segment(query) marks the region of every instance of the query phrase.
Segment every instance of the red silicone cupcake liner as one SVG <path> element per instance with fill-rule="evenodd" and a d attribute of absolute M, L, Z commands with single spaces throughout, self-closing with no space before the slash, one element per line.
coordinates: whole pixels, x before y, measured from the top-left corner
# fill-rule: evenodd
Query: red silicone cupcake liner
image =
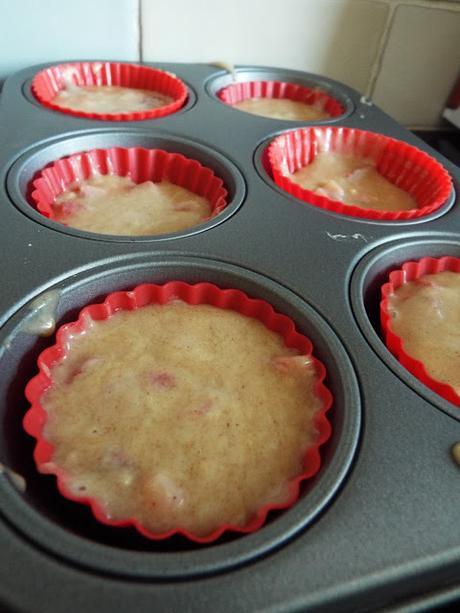
<path fill-rule="evenodd" d="M 130 291 L 122 291 L 109 294 L 103 303 L 89 305 L 81 310 L 78 320 L 60 327 L 56 334 L 56 344 L 43 351 L 38 358 L 39 374 L 29 381 L 26 388 L 26 397 L 32 405 L 24 417 L 24 429 L 37 440 L 34 452 L 34 458 L 39 472 L 56 475 L 58 489 L 63 496 L 73 501 L 90 506 L 95 516 L 101 523 L 118 527 L 133 526 L 147 538 L 156 540 L 168 538 L 176 534 L 180 534 L 197 543 L 209 543 L 216 540 L 225 532 L 252 533 L 263 525 L 270 510 L 289 508 L 298 499 L 300 483 L 318 473 L 321 463 L 320 448 L 331 436 L 331 425 L 326 415 L 332 404 L 332 395 L 323 383 L 326 373 L 324 365 L 311 355 L 313 348 L 309 339 L 298 332 L 291 319 L 275 311 L 270 304 L 262 300 L 250 298 L 238 289 L 222 289 L 210 283 L 200 283 L 192 285 L 179 281 L 172 281 L 164 285 L 143 284 Z M 149 304 L 164 304 L 178 299 L 192 305 L 207 304 L 224 309 L 232 310 L 260 321 L 269 329 L 282 336 L 287 347 L 296 349 L 311 358 L 317 377 L 314 391 L 321 402 L 321 407 L 315 415 L 314 423 L 317 433 L 317 440 L 305 453 L 303 473 L 289 482 L 290 492 L 289 499 L 283 503 L 266 505 L 260 508 L 248 524 L 243 527 L 225 524 L 206 536 L 199 536 L 179 527 L 163 533 L 153 533 L 142 526 L 138 520 L 131 518 L 115 521 L 107 518 L 102 506 L 96 499 L 86 496 L 76 496 L 67 485 L 67 477 L 63 470 L 53 463 L 53 445 L 44 438 L 43 429 L 48 416 L 40 403 L 42 394 L 53 384 L 53 367 L 65 358 L 68 338 L 85 333 L 91 322 L 110 318 L 115 312 L 135 310 Z"/>
<path fill-rule="evenodd" d="M 447 271 L 460 273 L 460 259 L 449 256 L 438 258 L 425 257 L 418 261 L 413 261 L 403 264 L 401 268 L 390 273 L 388 282 L 381 287 L 382 300 L 380 306 L 380 316 L 383 335 L 387 347 L 404 367 L 428 387 L 450 402 L 460 407 L 460 397 L 450 385 L 436 380 L 428 374 L 423 363 L 409 355 L 405 349 L 403 340 L 392 330 L 388 298 L 401 286 L 405 283 L 416 280 L 426 275 Z"/>
<path fill-rule="evenodd" d="M 211 206 L 211 215 L 206 219 L 211 219 L 220 213 L 227 205 L 227 192 L 221 179 L 217 177 L 211 169 L 203 166 L 197 161 L 176 153 L 171 153 L 158 149 L 147 149 L 139 147 L 127 148 L 116 147 L 108 149 L 96 149 L 71 155 L 55 162 L 41 171 L 32 184 L 31 199 L 39 212 L 49 219 L 54 219 L 53 204 L 58 196 L 77 183 L 98 175 L 113 175 L 129 177 L 135 184 L 147 181 L 159 182 L 166 180 L 207 199 Z"/>
<path fill-rule="evenodd" d="M 36 74 L 32 82 L 32 91 L 36 98 L 43 106 L 66 114 L 93 119 L 117 121 L 128 121 L 159 118 L 176 112 L 183 106 L 187 98 L 187 89 L 184 83 L 177 77 L 171 73 L 146 66 L 111 62 L 81 62 L 62 64 L 48 68 Z M 172 102 L 158 108 L 126 113 L 95 113 L 72 109 L 56 105 L 53 101 L 58 92 L 64 89 L 69 81 L 78 86 L 121 86 L 136 89 L 147 89 L 172 98 Z"/>
<path fill-rule="evenodd" d="M 332 119 L 341 115 L 346 111 L 342 104 L 322 90 L 315 88 L 311 88 L 287 82 L 269 81 L 251 81 L 234 83 L 224 88 L 217 93 L 218 98 L 223 102 L 231 106 L 250 98 L 262 98 L 287 99 L 311 105 L 319 105 Z"/>
<path fill-rule="evenodd" d="M 338 213 L 350 216 L 379 220 L 404 220 L 418 218 L 432 213 L 446 202 L 452 190 L 452 182 L 448 173 L 436 160 L 417 148 L 401 141 L 376 133 L 341 127 L 299 129 L 282 134 L 270 143 L 267 154 L 270 170 L 277 185 L 290 194 L 312 205 Z M 375 162 L 377 171 L 390 182 L 410 194 L 416 200 L 417 208 L 403 211 L 378 211 L 344 203 L 326 197 L 304 188 L 290 180 L 286 175 L 295 172 L 311 163 L 319 153 L 328 152 L 361 157 Z"/>

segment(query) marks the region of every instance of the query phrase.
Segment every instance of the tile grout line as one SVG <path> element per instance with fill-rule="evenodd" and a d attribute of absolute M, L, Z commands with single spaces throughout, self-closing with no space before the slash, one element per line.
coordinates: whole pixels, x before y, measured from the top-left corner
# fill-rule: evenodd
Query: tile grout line
<path fill-rule="evenodd" d="M 384 3 L 388 6 L 389 12 L 372 67 L 365 92 L 365 96 L 370 100 L 374 94 L 376 83 L 379 75 L 394 19 L 397 8 L 401 6 L 406 6 L 424 8 L 434 10 L 450 11 L 455 13 L 460 12 L 460 2 L 453 2 L 443 1 L 434 3 L 432 0 L 371 0 L 374 2 L 380 4 Z"/>
<path fill-rule="evenodd" d="M 441 10 L 455 12 L 460 12 L 460 0 L 438 0 L 435 2 L 432 0 L 370 0 L 373 2 L 380 4 L 415 7 L 437 10 Z"/>
<path fill-rule="evenodd" d="M 377 79 L 383 62 L 383 58 L 387 45 L 394 19 L 395 14 L 399 3 L 391 2 L 391 4 L 387 4 L 389 11 L 385 25 L 379 43 L 372 67 L 371 73 L 368 80 L 368 84 L 365 91 L 365 95 L 368 99 L 372 99 L 374 92 Z"/>
<path fill-rule="evenodd" d="M 138 33 L 138 61 L 143 63 L 143 39 L 142 16 L 142 0 L 138 0 L 137 5 L 137 11 Z"/>
<path fill-rule="evenodd" d="M 446 1 L 439 1 L 433 2 L 433 0 L 399 0 L 398 4 L 409 6 L 415 6 L 421 8 L 425 8 L 429 9 L 449 11 L 456 12 L 460 11 L 460 5 L 458 0 L 453 1 L 444 0 Z"/>

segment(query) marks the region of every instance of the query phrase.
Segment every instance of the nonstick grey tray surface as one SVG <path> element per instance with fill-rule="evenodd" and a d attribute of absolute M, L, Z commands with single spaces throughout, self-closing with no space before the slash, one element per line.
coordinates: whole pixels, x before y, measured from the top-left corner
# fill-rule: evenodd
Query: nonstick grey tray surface
<path fill-rule="evenodd" d="M 231 81 L 231 75 L 211 65 L 155 64 L 180 76 L 190 90 L 189 100 L 182 111 L 161 119 L 132 122 L 105 122 L 78 118 L 45 109 L 30 94 L 31 78 L 45 65 L 28 68 L 6 79 L 0 98 L 0 184 L 2 280 L 0 299 L 0 386 L 2 418 L 0 461 L 26 478 L 27 490 L 20 493 L 4 473 L 0 475 L 0 602 L 3 610 L 34 611 L 290 611 L 303 610 L 360 611 L 384 608 L 420 610 L 453 600 L 460 592 L 460 470 L 450 458 L 450 446 L 460 439 L 460 410 L 444 401 L 409 374 L 387 350 L 381 340 L 378 322 L 379 289 L 388 271 L 413 258 L 460 254 L 459 170 L 349 87 L 315 75 L 275 68 L 237 67 L 238 79 L 287 80 L 325 89 L 344 103 L 344 116 L 313 125 L 346 126 L 378 132 L 413 144 L 439 160 L 453 177 L 454 191 L 448 202 L 431 217 L 403 222 L 377 222 L 342 216 L 302 203 L 277 188 L 263 167 L 263 151 L 272 137 L 284 131 L 313 124 L 266 119 L 239 112 L 220 103 L 215 93 Z M 210 545 L 197 545 L 178 537 L 157 543 L 140 537 L 134 530 L 109 528 L 98 524 L 86 507 L 66 500 L 57 493 L 54 479 L 37 474 L 32 458 L 33 442 L 20 425 L 27 406 L 23 387 L 36 371 L 36 357 L 52 340 L 26 330 L 36 315 L 36 299 L 58 291 L 57 325 L 73 320 L 81 307 L 115 290 L 174 279 L 213 282 L 223 287 L 238 287 L 254 297 L 264 298 L 295 321 L 299 329 L 310 337 L 328 372 L 327 382 L 334 395 L 332 438 L 322 451 L 323 462 L 319 475 L 305 484 L 300 499 L 289 511 L 272 513 L 263 529 L 246 536 L 227 535 Z M 229 191 L 230 204 L 220 216 L 185 233 L 142 238 L 101 236 L 70 229 L 45 219 L 29 205 L 30 181 L 41 168 L 61 157 L 90 148 L 118 146 L 162 147 L 198 159 L 222 177 Z"/>

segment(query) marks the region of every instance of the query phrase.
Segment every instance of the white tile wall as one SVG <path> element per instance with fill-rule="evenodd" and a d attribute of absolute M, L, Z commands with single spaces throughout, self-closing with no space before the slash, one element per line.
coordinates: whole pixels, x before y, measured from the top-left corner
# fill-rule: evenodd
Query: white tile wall
<path fill-rule="evenodd" d="M 422 5 L 400 5 L 396 9 L 372 97 L 375 102 L 401 123 L 414 126 L 430 126 L 439 122 L 443 107 L 460 69 L 460 3 L 426 3 Z"/>
<path fill-rule="evenodd" d="M 235 64 L 258 64 L 294 68 L 323 74 L 342 81 L 360 90 L 365 90 L 379 42 L 385 26 L 388 9 L 387 4 L 366 0 L 231 0 L 226 1 L 206 0 L 175 0 L 173 7 L 169 0 L 142 0 L 142 43 L 143 59 L 147 61 L 175 61 L 208 62 L 215 60 L 225 61 Z"/>
<path fill-rule="evenodd" d="M 97 58 L 130 60 L 137 61 L 139 56 L 139 43 L 138 0 L 78 0 L 78 2 L 64 2 L 60 0 L 22 0 L 10 1 L 2 0 L 1 5 L 0 30 L 0 80 L 10 73 L 32 64 L 56 60 Z"/>
<path fill-rule="evenodd" d="M 436 124 L 460 68 L 460 2 L 444 0 L 173 0 L 79 0 L 78 4 L 59 0 L 3 0 L 0 24 L 0 81 L 8 74 L 28 65 L 52 60 L 97 58 L 154 61 L 208 62 L 218 60 L 238 64 L 257 64 L 287 67 L 323 74 L 344 82 L 373 97 L 374 101 L 401 122 L 410 125 L 431 126 Z"/>

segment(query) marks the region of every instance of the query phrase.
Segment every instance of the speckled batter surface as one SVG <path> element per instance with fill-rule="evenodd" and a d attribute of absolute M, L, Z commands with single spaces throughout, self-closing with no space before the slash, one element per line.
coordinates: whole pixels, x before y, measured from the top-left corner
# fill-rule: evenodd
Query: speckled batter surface
<path fill-rule="evenodd" d="M 107 515 L 113 519 L 136 518 L 148 529 L 157 533 L 180 527 L 204 537 L 223 524 L 246 525 L 260 507 L 269 503 L 286 502 L 290 496 L 288 481 L 303 473 L 304 452 L 318 437 L 312 419 L 322 404 L 315 392 L 316 374 L 311 359 L 285 347 L 282 338 L 257 321 L 234 312 L 206 305 L 192 306 L 176 301 L 163 306 L 151 305 L 130 312 L 120 311 L 105 321 L 92 323 L 88 333 L 69 340 L 66 358 L 52 369 L 53 386 L 42 396 L 42 405 L 49 416 L 43 434 L 55 447 L 53 462 L 67 473 L 70 486 L 75 495 L 95 497 L 101 501 Z"/>
<path fill-rule="evenodd" d="M 207 199 L 167 181 L 156 183 L 149 181 L 136 185 L 130 178 L 107 175 L 97 175 L 90 179 L 76 183 L 62 194 L 57 197 L 53 205 L 53 219 L 73 228 L 104 234 L 125 235 L 153 235 L 179 231 L 201 223 L 211 215 L 211 204 Z"/>
<path fill-rule="evenodd" d="M 70 83 L 66 88 L 58 92 L 52 102 L 58 106 L 89 113 L 113 114 L 142 111 L 159 108 L 173 102 L 172 98 L 151 90 L 139 89 L 117 86 L 77 86 Z"/>
<path fill-rule="evenodd" d="M 277 99 L 275 98 L 249 98 L 237 103 L 233 105 L 234 108 L 249 113 L 265 117 L 278 119 L 304 121 L 310 120 L 312 121 L 330 118 L 330 116 L 323 108 L 321 103 L 309 104 L 284 98 Z"/>
<path fill-rule="evenodd" d="M 403 345 L 407 354 L 423 363 L 429 375 L 436 380 L 451 385 L 458 395 L 460 392 L 460 273 L 446 271 L 440 273 L 425 275 L 417 280 L 405 283 L 395 290 L 388 300 L 388 308 L 391 318 L 391 328 L 403 341 Z"/>
<path fill-rule="evenodd" d="M 417 209 L 417 203 L 411 195 L 396 186 L 379 174 L 373 161 L 363 158 L 333 153 L 322 152 L 318 154 L 311 163 L 292 174 L 287 175 L 290 180 L 309 190 L 314 191 L 319 195 L 348 204 L 368 209 L 383 211 L 395 211 Z"/>

